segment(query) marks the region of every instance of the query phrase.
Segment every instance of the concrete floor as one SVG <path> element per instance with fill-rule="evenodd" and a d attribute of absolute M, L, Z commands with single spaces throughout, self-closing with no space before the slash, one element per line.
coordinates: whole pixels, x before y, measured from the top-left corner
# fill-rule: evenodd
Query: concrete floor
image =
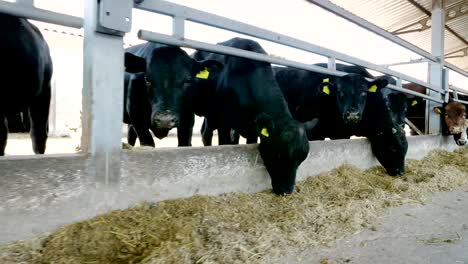
<path fill-rule="evenodd" d="M 468 186 L 464 186 L 459 190 L 434 194 L 425 205 L 407 205 L 391 209 L 384 217 L 380 218 L 375 226 L 338 242 L 330 248 L 312 249 L 305 252 L 296 252 L 275 263 L 302 264 L 337 264 L 348 263 L 371 264 L 430 264 L 459 264 L 468 263 Z"/>

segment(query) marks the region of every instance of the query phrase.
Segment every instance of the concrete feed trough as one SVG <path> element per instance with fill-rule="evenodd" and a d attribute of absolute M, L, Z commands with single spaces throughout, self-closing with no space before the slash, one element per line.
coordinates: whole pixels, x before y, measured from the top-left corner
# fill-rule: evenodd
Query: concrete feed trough
<path fill-rule="evenodd" d="M 126 208 L 142 201 L 154 202 L 166 199 L 192 196 L 196 194 L 204 194 L 215 195 L 230 192 L 241 192 L 252 193 L 271 188 L 269 178 L 255 145 L 232 146 L 199 148 L 186 148 L 137 151 L 124 151 L 122 158 L 122 177 L 118 183 L 105 184 L 105 179 L 94 179 L 87 175 L 93 175 L 93 163 L 89 156 L 83 154 L 18 157 L 7 157 L 0 159 L 0 227 L 0 243 L 22 239 L 52 230 L 60 225 L 89 218 L 112 209 Z M 333 169 L 342 164 L 348 163 L 363 169 L 379 164 L 372 155 L 367 140 L 362 139 L 311 142 L 311 152 L 298 171 L 298 180 Z M 454 150 L 456 146 L 451 137 L 429 136 L 408 137 L 409 142 L 408 159 L 421 159 L 430 151 L 436 149 Z"/>

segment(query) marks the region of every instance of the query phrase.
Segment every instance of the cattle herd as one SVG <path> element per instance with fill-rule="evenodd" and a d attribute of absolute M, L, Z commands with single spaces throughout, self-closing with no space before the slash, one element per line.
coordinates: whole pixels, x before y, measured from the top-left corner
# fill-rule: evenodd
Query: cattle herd
<path fill-rule="evenodd" d="M 178 146 L 191 146 L 192 135 L 195 115 L 204 117 L 201 133 L 204 146 L 211 145 L 214 130 L 218 131 L 219 145 L 238 144 L 240 135 L 250 143 L 256 143 L 260 137 L 259 151 L 271 179 L 273 191 L 278 194 L 293 193 L 297 169 L 313 149 L 309 149 L 309 141 L 326 139 L 347 139 L 354 135 L 368 138 L 374 155 L 391 176 L 403 175 L 405 170 L 405 157 L 408 145 L 404 129 L 406 115 L 415 105 L 415 97 L 390 89 L 386 85 L 397 83 L 391 76 L 372 76 L 364 67 L 338 64 L 337 70 L 348 73 L 340 77 L 288 67 L 273 67 L 269 63 L 202 51 L 197 51 L 191 56 L 179 47 L 150 43 L 145 43 L 127 49 L 125 53 L 124 98 L 124 123 L 128 124 L 128 143 L 133 146 L 138 138 L 142 146 L 155 146 L 151 132 L 158 138 L 165 138 L 171 129 L 177 128 Z M 50 83 L 52 72 L 52 63 L 47 44 L 38 29 L 24 19 L 0 13 L 0 27 L 4 39 L 0 44 L 3 62 L 0 66 L 1 87 L 0 108 L 0 155 L 4 155 L 8 130 L 7 117 L 24 112 L 30 119 L 30 132 L 35 154 L 44 154 L 47 137 L 47 123 L 51 92 Z M 441 107 L 437 107 L 433 110 L 441 114 L 445 131 L 454 135 L 457 144 L 464 145 L 467 141 L 466 109 L 463 104 L 451 101 Z M 248 39 L 234 38 L 217 44 L 264 54 L 268 54 L 257 42 Z M 408 89 L 419 89 L 423 88 L 413 84 L 405 84 Z M 315 64 L 325 68 L 327 64 Z"/>

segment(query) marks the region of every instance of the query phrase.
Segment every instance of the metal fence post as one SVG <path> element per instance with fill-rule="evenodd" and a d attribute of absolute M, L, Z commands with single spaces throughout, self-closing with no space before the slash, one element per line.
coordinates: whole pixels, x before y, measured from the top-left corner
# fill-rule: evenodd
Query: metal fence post
<path fill-rule="evenodd" d="M 333 57 L 329 57 L 328 60 L 327 68 L 331 70 L 336 70 L 336 59 Z"/>
<path fill-rule="evenodd" d="M 132 1 L 121 1 L 93 0 L 85 0 L 84 47 L 84 65 L 83 72 L 84 76 L 83 83 L 82 149 L 92 155 L 91 174 L 95 175 L 97 183 L 111 186 L 118 183 L 120 178 L 121 146 L 122 131 L 124 58 L 123 39 L 124 32 L 128 29 L 126 22 L 130 22 L 132 5 Z M 114 19 L 116 28 L 111 28 Z M 123 24 L 125 31 L 120 30 Z M 123 10 L 125 8 L 130 10 Z"/>
<path fill-rule="evenodd" d="M 184 39 L 185 29 L 185 18 L 177 16 L 175 17 L 173 17 L 173 36 L 179 39 Z"/>
<path fill-rule="evenodd" d="M 442 88 L 445 90 L 446 94 L 445 92 L 444 102 L 447 103 L 449 102 L 450 93 L 449 86 L 449 71 L 447 68 L 443 68 L 442 73 Z M 455 95 L 455 91 L 454 89 L 454 93 Z M 458 100 L 458 95 L 457 98 Z"/>
<path fill-rule="evenodd" d="M 432 0 L 431 30 L 432 34 L 431 38 L 432 40 L 431 51 L 432 55 L 438 58 L 437 62 L 429 61 L 429 73 L 428 75 L 430 84 L 440 85 L 443 89 L 443 81 L 442 76 L 444 61 L 444 36 L 445 14 L 443 9 L 442 0 Z M 426 111 L 426 132 L 429 134 L 439 134 L 441 131 L 441 117 L 433 111 L 433 107 L 439 105 L 435 103 L 428 101 Z M 429 95 L 438 96 L 433 91 L 429 91 Z"/>

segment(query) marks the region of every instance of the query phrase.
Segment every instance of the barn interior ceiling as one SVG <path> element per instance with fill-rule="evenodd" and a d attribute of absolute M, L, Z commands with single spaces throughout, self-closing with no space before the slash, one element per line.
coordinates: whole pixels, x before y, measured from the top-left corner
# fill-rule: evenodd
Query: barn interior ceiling
<path fill-rule="evenodd" d="M 431 14 L 432 0 L 329 0 L 334 4 L 397 36 L 426 51 L 430 52 L 431 48 Z M 445 33 L 444 52 L 446 62 L 450 63 L 467 72 L 468 72 L 468 0 L 444 0 L 443 2 L 445 13 Z"/>

